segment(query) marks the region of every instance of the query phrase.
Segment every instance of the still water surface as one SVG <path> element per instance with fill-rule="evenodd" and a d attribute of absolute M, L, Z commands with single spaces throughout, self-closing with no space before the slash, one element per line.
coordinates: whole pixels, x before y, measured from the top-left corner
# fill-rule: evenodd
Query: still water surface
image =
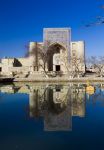
<path fill-rule="evenodd" d="M 17 83 L 12 85 L 0 85 L 0 150 L 64 150 L 68 149 L 73 150 L 90 150 L 95 150 L 104 149 L 104 84 L 92 84 L 92 90 L 86 90 L 86 84 L 73 84 L 73 83 L 65 85 L 53 84 L 52 85 L 48 84 L 31 84 L 29 83 L 25 84 L 21 83 Z"/>

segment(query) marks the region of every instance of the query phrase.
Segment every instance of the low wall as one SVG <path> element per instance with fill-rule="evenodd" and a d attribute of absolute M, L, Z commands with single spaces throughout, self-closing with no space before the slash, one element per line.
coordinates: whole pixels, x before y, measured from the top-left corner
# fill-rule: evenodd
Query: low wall
<path fill-rule="evenodd" d="M 12 72 L 18 72 L 16 73 L 20 72 L 25 73 L 25 72 L 29 72 L 30 70 L 30 68 L 25 66 L 21 67 L 9 67 L 9 71 Z"/>
<path fill-rule="evenodd" d="M 16 78 L 15 77 L 14 82 L 56 82 L 54 83 L 59 82 L 85 82 L 85 83 L 89 81 L 90 82 L 104 82 L 104 78 L 92 78 L 94 79 L 90 78 L 73 78 L 69 79 L 71 78 L 56 77 L 54 78 Z"/>
<path fill-rule="evenodd" d="M 101 77 L 97 78 L 66 78 L 60 77 L 48 78 L 42 77 L 44 78 L 40 77 L 37 78 L 35 77 L 30 78 L 32 77 L 24 78 L 25 77 L 21 78 L 23 77 L 19 78 L 11 78 L 7 77 L 9 78 L 5 77 L 1 77 L 0 80 L 0 82 L 7 82 L 5 81 L 10 82 L 49 82 L 54 83 L 65 82 L 70 83 L 68 82 L 84 83 L 91 82 L 89 83 L 98 82 L 104 83 L 104 78 L 99 78 Z"/>

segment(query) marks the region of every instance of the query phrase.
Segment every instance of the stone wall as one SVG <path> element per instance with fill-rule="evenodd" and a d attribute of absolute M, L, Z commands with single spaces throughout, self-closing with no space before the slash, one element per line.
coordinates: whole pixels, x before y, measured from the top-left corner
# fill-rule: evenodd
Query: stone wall
<path fill-rule="evenodd" d="M 30 57 L 28 58 L 17 58 L 17 59 L 22 65 L 23 66 L 28 67 L 32 66 L 32 61 Z"/>
<path fill-rule="evenodd" d="M 23 74 L 33 71 L 33 68 L 31 64 L 31 58 L 4 58 L 6 59 L 2 59 L 1 64 L 2 70 L 1 74 L 6 75 L 12 75 L 14 73 L 25 73 Z M 16 61 L 22 65 L 18 66 L 18 64 L 16 67 Z"/>

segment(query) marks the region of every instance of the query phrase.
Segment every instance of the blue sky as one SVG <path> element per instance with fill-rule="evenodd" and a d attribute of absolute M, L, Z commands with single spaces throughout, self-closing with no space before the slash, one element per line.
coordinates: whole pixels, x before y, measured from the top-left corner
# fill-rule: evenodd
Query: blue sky
<path fill-rule="evenodd" d="M 29 42 L 30 41 L 42 41 L 43 39 L 43 28 L 50 27 L 71 27 L 72 29 L 72 39 L 73 41 L 80 40 L 84 40 L 86 44 L 86 54 L 87 56 L 94 55 L 104 55 L 104 25 L 97 26 L 93 26 L 88 28 L 83 26 L 86 24 L 95 21 L 96 17 L 97 16 L 102 15 L 104 14 L 104 10 L 100 10 L 100 5 L 104 3 L 104 1 L 102 0 L 0 0 L 0 57 L 8 56 L 15 57 L 20 57 L 24 56 L 26 50 L 26 46 Z"/>

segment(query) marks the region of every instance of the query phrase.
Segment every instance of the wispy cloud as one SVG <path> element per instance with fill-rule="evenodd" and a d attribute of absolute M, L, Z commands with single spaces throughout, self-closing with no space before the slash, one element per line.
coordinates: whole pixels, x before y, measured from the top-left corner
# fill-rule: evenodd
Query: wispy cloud
<path fill-rule="evenodd" d="M 104 24 L 104 15 L 98 15 L 100 16 L 96 16 L 94 19 L 94 21 L 92 21 L 84 25 L 84 26 L 88 28 L 88 27 L 101 25 Z M 104 4 L 102 5 L 100 5 L 100 9 L 102 9 L 104 11 Z M 103 12 L 103 13 L 104 13 L 104 12 Z"/>

